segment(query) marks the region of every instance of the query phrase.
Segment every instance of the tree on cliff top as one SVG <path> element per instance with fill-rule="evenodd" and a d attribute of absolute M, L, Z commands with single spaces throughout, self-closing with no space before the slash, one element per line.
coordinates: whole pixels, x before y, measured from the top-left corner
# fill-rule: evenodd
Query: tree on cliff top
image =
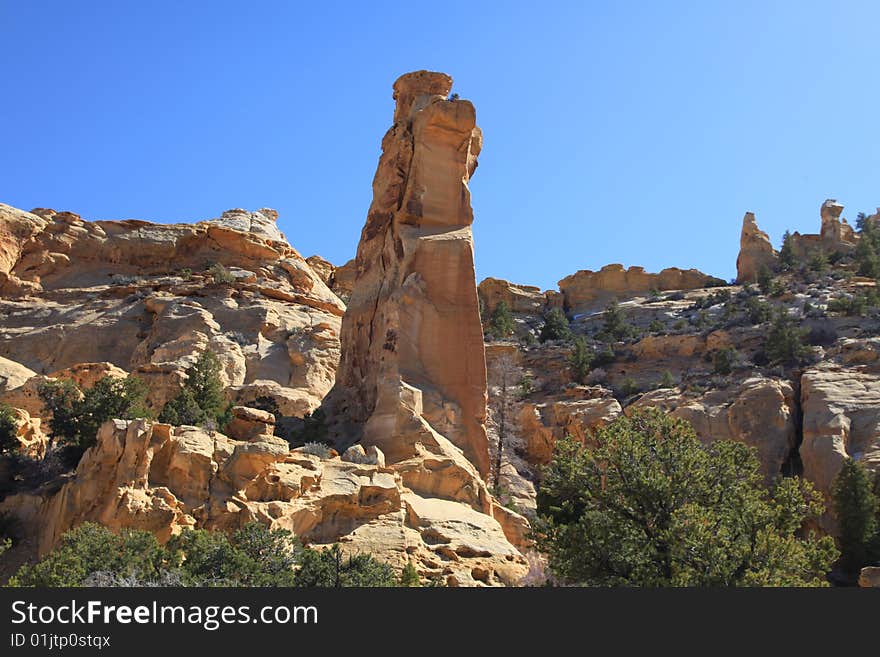
<path fill-rule="evenodd" d="M 755 452 L 741 443 L 719 440 L 703 446 L 688 423 L 651 408 L 620 419 L 597 431 L 586 447 L 569 438 L 559 441 L 553 460 L 545 471 L 538 497 L 539 519 L 535 526 L 538 545 L 548 554 L 551 571 L 563 583 L 608 586 L 821 586 L 837 554 L 831 538 L 799 537 L 805 519 L 822 514 L 821 498 L 806 481 L 795 478 L 781 480 L 771 489 L 764 488 Z"/>

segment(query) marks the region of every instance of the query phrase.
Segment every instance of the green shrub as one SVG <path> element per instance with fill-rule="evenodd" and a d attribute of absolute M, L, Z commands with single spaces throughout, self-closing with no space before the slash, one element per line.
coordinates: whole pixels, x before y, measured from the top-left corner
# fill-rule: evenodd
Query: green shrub
<path fill-rule="evenodd" d="M 323 587 L 327 588 L 344 587 L 388 587 L 395 586 L 398 580 L 390 566 L 375 559 L 369 555 L 363 554 L 345 557 L 339 544 L 323 550 L 308 550 L 303 552 L 300 568 L 296 573 L 293 585 L 299 587 Z"/>
<path fill-rule="evenodd" d="M 875 494 L 871 475 L 862 464 L 852 459 L 846 459 L 832 486 L 832 501 L 839 528 L 839 542 L 841 553 L 840 564 L 844 571 L 851 575 L 857 575 L 860 569 L 880 559 L 880 525 L 877 520 L 880 509 L 880 502 Z"/>
<path fill-rule="evenodd" d="M 539 339 L 542 343 L 551 340 L 565 340 L 571 337 L 571 331 L 569 322 L 563 311 L 558 308 L 553 308 L 544 317 L 544 324 L 539 335 Z"/>
<path fill-rule="evenodd" d="M 8 404 L 0 404 L 0 454 L 16 452 L 19 447 L 19 442 L 17 438 L 18 426 L 17 417 L 13 409 Z"/>
<path fill-rule="evenodd" d="M 574 346 L 568 360 L 569 368 L 573 380 L 581 384 L 585 383 L 591 368 L 594 357 L 592 352 L 588 347 L 583 337 L 577 337 L 574 342 Z"/>
<path fill-rule="evenodd" d="M 649 332 L 654 333 L 662 333 L 665 329 L 665 324 L 657 319 L 653 319 L 650 323 L 648 327 Z"/>
<path fill-rule="evenodd" d="M 757 283 L 761 293 L 766 295 L 769 294 L 773 280 L 773 273 L 766 265 L 762 264 L 757 273 Z"/>
<path fill-rule="evenodd" d="M 538 342 L 531 330 L 528 330 L 520 336 L 520 343 L 526 347 L 535 345 Z"/>
<path fill-rule="evenodd" d="M 520 398 L 525 398 L 529 396 L 534 390 L 534 379 L 531 374 L 527 374 L 529 373 L 523 375 L 519 383 L 520 390 L 519 394 Z"/>
<path fill-rule="evenodd" d="M 827 311 L 839 313 L 849 316 L 864 316 L 868 307 L 868 298 L 864 295 L 857 295 L 837 297 L 828 301 L 827 307 Z"/>
<path fill-rule="evenodd" d="M 186 379 L 179 394 L 167 403 L 159 416 L 159 421 L 177 426 L 184 425 L 205 426 L 222 430 L 228 422 L 231 405 L 226 402 L 223 385 L 220 376 L 222 366 L 217 356 L 212 351 L 205 351 L 200 355 L 195 363 L 186 370 Z"/>
<path fill-rule="evenodd" d="M 797 364 L 808 354 L 808 348 L 805 342 L 805 332 L 797 326 L 784 309 L 778 312 L 770 328 L 763 348 L 771 364 Z"/>
<path fill-rule="evenodd" d="M 811 256 L 808 263 L 808 268 L 809 270 L 818 274 L 826 274 L 829 270 L 829 261 L 827 256 L 822 250 L 816 250 Z"/>
<path fill-rule="evenodd" d="M 110 572 L 120 576 L 133 577 L 149 580 L 156 578 L 163 565 L 164 552 L 153 535 L 143 530 L 124 530 L 117 534 L 96 523 L 84 523 L 64 534 L 58 546 L 49 554 L 35 565 L 23 565 L 9 583 L 10 586 L 39 587 L 52 587 L 81 586 L 91 574 L 98 572 Z"/>
<path fill-rule="evenodd" d="M 399 581 L 390 567 L 366 554 L 344 559 L 339 545 L 323 551 L 304 548 L 288 530 L 269 529 L 258 523 L 250 523 L 229 536 L 221 532 L 186 529 L 161 547 L 151 533 L 139 530 L 123 530 L 117 534 L 95 523 L 85 523 L 63 535 L 59 546 L 36 564 L 23 566 L 9 582 L 10 586 L 28 586 L 49 587 L 91 585 L 98 582 L 144 586 L 166 585 L 263 587 L 270 586 L 395 586 Z"/>
<path fill-rule="evenodd" d="M 677 385 L 676 381 L 674 377 L 670 371 L 666 370 L 663 374 L 658 386 L 660 388 L 673 388 Z"/>
<path fill-rule="evenodd" d="M 749 321 L 753 325 L 760 325 L 770 320 L 772 316 L 772 311 L 770 307 L 766 302 L 762 301 L 756 297 L 750 296 L 746 299 L 746 311 Z"/>
<path fill-rule="evenodd" d="M 228 285 L 235 282 L 235 277 L 220 263 L 216 263 L 209 268 L 208 272 L 215 284 L 221 284 Z"/>
<path fill-rule="evenodd" d="M 558 441 L 552 463 L 544 470 L 537 500 L 538 519 L 534 526 L 539 549 L 548 555 L 550 570 L 561 583 L 600 586 L 821 586 L 837 554 L 832 538 L 801 537 L 804 521 L 822 514 L 821 498 L 806 481 L 795 478 L 782 479 L 771 489 L 765 488 L 754 450 L 739 442 L 727 441 L 700 442 L 687 422 L 653 408 L 621 417 L 596 432 L 588 447 L 568 438 Z"/>
<path fill-rule="evenodd" d="M 513 335 L 515 328 L 514 318 L 508 305 L 503 299 L 496 306 L 490 317 L 488 331 L 495 339 L 501 339 Z"/>
<path fill-rule="evenodd" d="M 619 391 L 620 395 L 624 397 L 628 397 L 635 394 L 639 393 L 641 389 L 633 378 L 628 377 L 623 380 L 620 386 Z"/>
<path fill-rule="evenodd" d="M 309 444 L 321 444 L 326 446 L 329 442 L 329 430 L 325 413 L 322 409 L 319 408 L 310 413 L 306 413 L 302 418 L 303 424 L 302 428 L 298 431 L 293 432 L 289 440 L 290 447 L 297 447 Z"/>
<path fill-rule="evenodd" d="M 720 375 L 727 375 L 731 373 L 736 362 L 737 358 L 737 351 L 732 347 L 726 347 L 715 351 L 713 358 L 713 373 Z"/>
<path fill-rule="evenodd" d="M 49 423 L 53 440 L 84 450 L 94 445 L 99 428 L 109 419 L 133 419 L 151 417 L 146 405 L 147 387 L 143 381 L 133 376 L 122 378 L 105 376 L 94 384 L 92 388 L 82 391 L 70 380 L 48 381 L 38 386 L 38 393 L 46 408 L 52 415 Z"/>
<path fill-rule="evenodd" d="M 782 270 L 787 271 L 795 267 L 797 263 L 797 258 L 794 251 L 792 236 L 790 232 L 786 230 L 783 236 L 782 243 L 778 257 L 778 261 Z"/>
<path fill-rule="evenodd" d="M 855 257 L 857 265 L 857 272 L 859 275 L 873 278 L 880 276 L 880 260 L 872 240 L 862 235 L 855 249 Z"/>
<path fill-rule="evenodd" d="M 408 561 L 401 574 L 399 582 L 401 587 L 421 587 L 421 580 L 415 567 L 410 560 Z"/>
<path fill-rule="evenodd" d="M 604 311 L 603 316 L 603 327 L 599 335 L 606 340 L 623 340 L 634 335 L 634 328 L 627 323 L 625 311 L 618 304 L 617 300 L 614 299 L 609 302 Z"/>

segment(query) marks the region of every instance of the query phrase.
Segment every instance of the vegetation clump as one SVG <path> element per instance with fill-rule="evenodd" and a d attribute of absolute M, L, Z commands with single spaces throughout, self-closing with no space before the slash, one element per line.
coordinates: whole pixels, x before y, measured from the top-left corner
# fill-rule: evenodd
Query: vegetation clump
<path fill-rule="evenodd" d="M 687 422 L 651 408 L 625 416 L 596 431 L 588 446 L 569 438 L 558 441 L 552 463 L 545 469 L 537 501 L 539 518 L 535 526 L 538 545 L 548 555 L 551 572 L 561 583 L 602 586 L 826 586 L 825 574 L 838 555 L 831 537 L 801 536 L 804 521 L 822 514 L 821 496 L 800 478 L 781 479 L 770 490 L 764 486 L 756 453 L 742 443 L 728 441 L 700 442 Z"/>

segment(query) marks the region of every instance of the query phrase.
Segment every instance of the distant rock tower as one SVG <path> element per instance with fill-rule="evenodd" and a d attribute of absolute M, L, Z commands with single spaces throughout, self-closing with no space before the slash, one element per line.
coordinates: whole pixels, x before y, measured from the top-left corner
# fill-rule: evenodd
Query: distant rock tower
<path fill-rule="evenodd" d="M 756 281 L 758 273 L 762 267 L 773 269 L 777 261 L 777 255 L 767 233 L 760 230 L 756 222 L 754 213 L 746 211 L 743 220 L 740 243 L 740 249 L 737 261 L 737 281 L 743 283 Z"/>
<path fill-rule="evenodd" d="M 420 71 L 401 76 L 394 84 L 394 122 L 383 138 L 381 155 L 373 183 L 373 198 L 356 255 L 356 277 L 341 331 L 341 360 L 331 401 L 334 415 L 346 419 L 345 426 L 336 425 L 337 437 L 342 443 L 356 441 L 380 447 L 391 462 L 405 460 L 444 437 L 460 449 L 484 477 L 490 470 L 486 430 L 487 374 L 475 275 L 471 225 L 473 220 L 468 183 L 476 168 L 483 137 L 475 121 L 475 107 L 468 101 L 449 97 L 453 79 L 444 73 Z"/>

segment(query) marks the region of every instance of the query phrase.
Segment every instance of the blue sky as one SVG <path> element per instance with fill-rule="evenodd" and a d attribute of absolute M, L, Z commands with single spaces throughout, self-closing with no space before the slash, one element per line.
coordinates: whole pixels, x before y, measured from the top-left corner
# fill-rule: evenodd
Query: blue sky
<path fill-rule="evenodd" d="M 816 232 L 822 200 L 837 197 L 849 218 L 880 206 L 880 138 L 877 32 L 880 2 L 440 2 L 56 2 L 0 0 L 2 101 L 0 105 L 0 201 L 26 209 L 39 206 L 75 211 L 90 219 L 139 218 L 164 222 L 208 219 L 231 207 L 279 209 L 281 228 L 303 256 L 318 253 L 338 264 L 353 256 L 369 203 L 380 141 L 392 117 L 391 83 L 402 73 L 423 68 L 446 71 L 455 78 L 455 91 L 474 102 L 486 142 L 472 186 L 478 279 L 489 275 L 548 288 L 570 272 L 616 262 L 658 270 L 667 266 L 695 267 L 727 279 L 734 275 L 742 213 L 750 209 L 777 245 L 784 229 Z"/>

